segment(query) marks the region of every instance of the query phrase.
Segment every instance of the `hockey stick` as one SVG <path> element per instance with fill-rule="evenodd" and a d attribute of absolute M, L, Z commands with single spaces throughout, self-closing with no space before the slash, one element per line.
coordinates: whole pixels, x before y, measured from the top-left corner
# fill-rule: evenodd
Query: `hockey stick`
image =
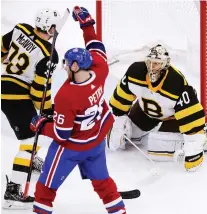
<path fill-rule="evenodd" d="M 158 176 L 160 174 L 160 170 L 156 163 L 150 158 L 136 145 L 126 136 L 124 134 L 124 138 L 130 143 L 139 151 L 149 160 L 150 160 L 150 161 L 155 167 L 150 170 L 150 173 L 154 176 Z M 138 198 L 141 194 L 141 193 L 138 189 L 134 189 L 134 190 L 119 192 L 122 198 L 125 199 L 131 199 Z"/>
<path fill-rule="evenodd" d="M 109 61 L 108 64 L 109 67 L 121 61 L 117 60 L 119 59 L 114 58 L 114 60 Z"/>
<path fill-rule="evenodd" d="M 150 161 L 155 167 L 150 170 L 150 173 L 155 176 L 158 176 L 160 174 L 160 170 L 155 162 L 150 158 L 137 146 L 126 136 L 124 134 L 124 138 L 130 143 L 139 151 L 149 160 L 150 160 Z M 137 189 L 133 189 L 135 190 L 127 191 L 119 192 L 122 198 L 125 199 L 131 199 L 138 198 L 141 194 L 141 192 Z"/>
<path fill-rule="evenodd" d="M 49 62 L 47 65 L 47 77 L 43 93 L 40 109 L 40 115 L 41 115 L 44 108 L 46 93 L 47 93 L 47 89 L 49 82 L 49 78 L 51 74 L 52 70 L 52 62 L 53 56 L 56 40 L 60 31 L 67 20 L 68 17 L 70 13 L 69 9 L 67 8 L 63 16 L 56 25 L 52 43 L 50 54 Z M 33 147 L 32 150 L 29 169 L 27 176 L 27 178 L 24 191 L 24 200 L 28 195 L 28 194 L 30 183 L 32 172 L 32 164 L 36 150 L 37 144 L 38 142 L 39 132 L 38 130 L 35 134 Z"/>
<path fill-rule="evenodd" d="M 131 144 L 140 152 L 142 153 L 142 155 L 146 157 L 155 167 L 150 169 L 150 171 L 151 175 L 155 176 L 159 176 L 160 174 L 160 167 L 147 155 L 134 143 L 125 135 L 124 134 L 124 138 Z"/>

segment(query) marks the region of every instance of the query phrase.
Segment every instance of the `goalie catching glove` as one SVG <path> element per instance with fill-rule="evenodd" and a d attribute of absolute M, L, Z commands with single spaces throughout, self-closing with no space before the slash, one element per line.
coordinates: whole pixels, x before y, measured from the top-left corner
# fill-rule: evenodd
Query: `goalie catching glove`
<path fill-rule="evenodd" d="M 204 154 L 203 147 L 205 139 L 205 135 L 203 134 L 195 134 L 193 135 L 184 135 L 184 146 L 182 150 L 179 150 L 175 152 L 174 157 L 175 162 L 182 163 L 183 163 L 186 170 L 187 171 L 193 172 L 197 170 L 202 165 L 204 157 Z"/>
<path fill-rule="evenodd" d="M 119 148 L 125 148 L 125 144 L 126 144 L 124 136 L 125 135 L 129 138 L 131 138 L 132 132 L 132 126 L 130 118 L 126 115 L 118 117 L 116 117 L 116 119 L 111 130 L 110 131 L 107 136 L 107 143 L 108 147 L 111 151 L 115 151 Z"/>

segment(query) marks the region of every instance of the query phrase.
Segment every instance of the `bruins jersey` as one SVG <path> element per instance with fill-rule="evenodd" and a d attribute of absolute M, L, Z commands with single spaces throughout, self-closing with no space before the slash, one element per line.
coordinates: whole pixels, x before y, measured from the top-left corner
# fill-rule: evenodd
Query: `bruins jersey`
<path fill-rule="evenodd" d="M 113 113 L 117 116 L 128 114 L 135 100 L 139 103 L 139 105 L 144 113 L 150 118 L 162 121 L 168 118 L 174 118 L 178 121 L 179 129 L 181 133 L 190 134 L 196 133 L 202 131 L 204 127 L 205 122 L 204 111 L 202 106 L 199 102 L 195 91 L 192 86 L 188 84 L 183 74 L 178 70 L 175 67 L 171 66 L 166 71 L 162 73 L 162 76 L 159 81 L 155 83 L 151 83 L 148 75 L 147 74 L 147 68 L 144 62 L 135 62 L 130 66 L 118 85 L 117 86 L 110 100 L 110 105 L 112 108 Z"/>
<path fill-rule="evenodd" d="M 4 82 L 2 90 L 1 99 L 12 100 L 17 100 L 32 99 L 36 108 L 40 109 L 41 102 L 44 89 L 44 85 L 46 81 L 47 75 L 47 64 L 49 60 L 51 47 L 51 43 L 50 43 L 39 36 L 39 32 L 31 26 L 27 24 L 17 24 L 12 31 L 2 36 L 1 47 L 1 59 L 3 64 L 5 68 L 1 76 L 1 81 Z M 44 109 L 50 109 L 52 104 L 51 99 L 51 77 L 50 75 L 45 101 Z M 55 49 L 52 62 L 53 60 L 53 70 L 58 62 L 58 55 Z"/>

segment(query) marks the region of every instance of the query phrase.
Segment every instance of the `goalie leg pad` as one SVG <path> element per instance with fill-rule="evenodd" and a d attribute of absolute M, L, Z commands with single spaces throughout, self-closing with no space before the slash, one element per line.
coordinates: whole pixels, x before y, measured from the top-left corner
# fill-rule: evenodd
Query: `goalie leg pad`
<path fill-rule="evenodd" d="M 148 131 L 144 131 L 142 130 L 136 125 L 132 122 L 132 134 L 131 138 L 133 141 L 134 142 L 137 144 L 141 142 L 142 137 L 148 134 L 150 132 Z"/>
<path fill-rule="evenodd" d="M 182 149 L 184 141 L 184 139 L 183 135 L 179 133 L 159 132 L 151 132 L 148 136 L 148 153 L 151 159 L 158 161 L 173 161 L 174 153 L 176 151 Z"/>
<path fill-rule="evenodd" d="M 187 171 L 196 171 L 193 169 L 199 168 L 202 164 L 204 159 L 204 155 L 203 153 L 205 152 L 202 152 L 196 155 L 188 156 L 185 159 L 185 167 Z"/>
<path fill-rule="evenodd" d="M 202 165 L 204 158 L 204 147 L 205 137 L 207 137 L 203 134 L 196 134 L 192 135 L 184 135 L 185 142 L 184 146 L 185 160 L 184 166 L 187 171 L 193 172 L 200 168 L 201 164 Z"/>

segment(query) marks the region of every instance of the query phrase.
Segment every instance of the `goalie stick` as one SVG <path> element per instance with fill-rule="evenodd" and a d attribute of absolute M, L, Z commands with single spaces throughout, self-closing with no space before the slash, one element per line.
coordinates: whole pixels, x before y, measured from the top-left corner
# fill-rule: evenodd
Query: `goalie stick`
<path fill-rule="evenodd" d="M 70 13 L 70 10 L 67 8 L 63 16 L 56 25 L 54 34 L 53 38 L 52 43 L 50 54 L 49 63 L 47 63 L 47 77 L 43 93 L 40 109 L 40 115 L 41 115 L 44 108 L 45 99 L 50 75 L 52 71 L 52 64 L 53 54 L 57 37 L 66 21 Z M 38 142 L 39 132 L 38 130 L 35 134 L 33 147 L 32 150 L 29 169 L 27 176 L 27 178 L 24 191 L 24 197 L 25 199 L 28 195 L 32 171 L 32 164 L 36 150 L 37 144 Z"/>

